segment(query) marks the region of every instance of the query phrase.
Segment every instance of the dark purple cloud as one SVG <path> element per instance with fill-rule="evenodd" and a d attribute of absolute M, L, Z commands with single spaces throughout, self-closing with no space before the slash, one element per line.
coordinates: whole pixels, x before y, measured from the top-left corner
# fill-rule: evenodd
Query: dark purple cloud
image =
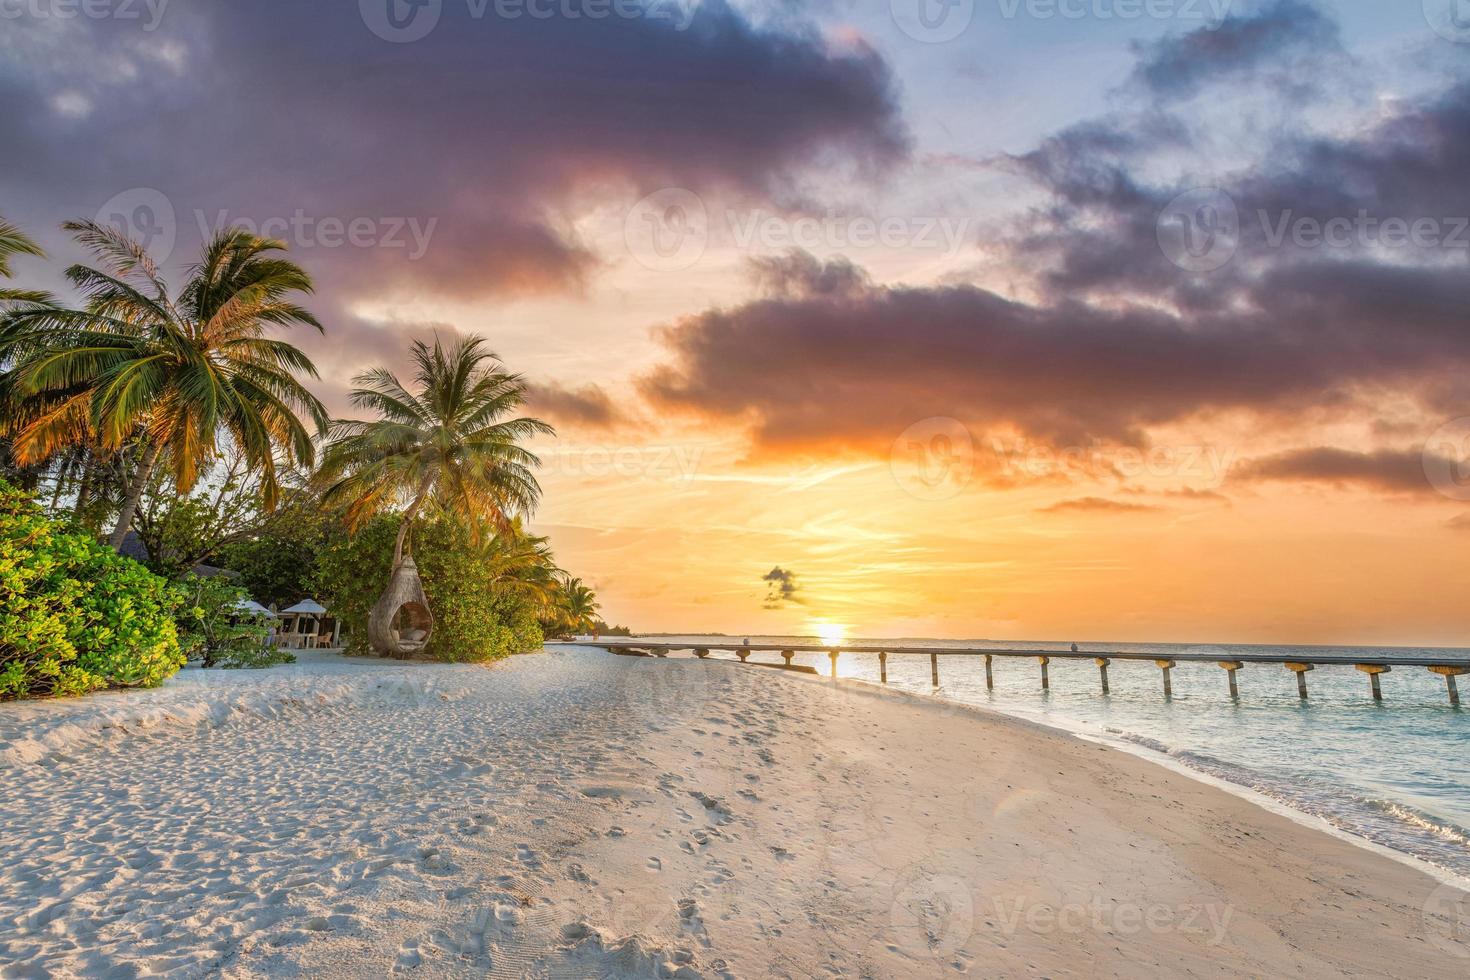
<path fill-rule="evenodd" d="M 1276 0 L 1253 14 L 1226 18 L 1218 25 L 1133 45 L 1139 60 L 1132 77 L 1158 99 L 1173 100 L 1194 96 L 1204 87 L 1225 81 L 1234 82 L 1266 71 L 1272 81 L 1298 91 L 1310 91 L 1319 80 L 1315 75 L 1321 59 L 1330 54 L 1343 54 L 1338 26 L 1318 5 L 1300 0 Z"/>
<path fill-rule="evenodd" d="M 577 288 L 602 260 L 576 239 L 566 208 L 570 195 L 614 187 L 631 196 L 666 185 L 777 195 L 814 163 L 874 173 L 902 157 L 908 149 L 887 65 L 861 44 L 834 50 L 807 27 L 759 27 L 721 0 L 673 7 L 674 17 L 592 16 L 592 4 L 579 16 L 497 18 L 495 4 L 445 3 L 435 30 L 416 43 L 390 44 L 367 29 L 357 4 L 258 0 L 244 4 L 173 5 L 151 34 L 130 22 L 76 18 L 65 25 L 67 63 L 49 68 L 44 58 L 18 59 L 0 70 L 0 100 L 12 108 L 0 154 L 0 195 L 12 217 L 36 228 L 92 211 L 113 194 L 135 187 L 159 188 L 177 209 L 181 256 L 219 219 L 261 222 L 271 218 L 371 222 L 370 246 L 322 246 L 318 229 L 289 235 L 331 296 L 396 287 L 466 297 Z M 20 20 L 5 24 L 36 51 L 59 27 Z M 400 228 L 401 247 L 380 245 L 394 222 L 418 221 L 419 242 Z M 71 115 L 54 106 L 63 92 L 71 93 Z"/>
<path fill-rule="evenodd" d="M 1256 159 L 1218 179 L 1220 202 L 1240 215 L 1225 263 L 1204 270 L 1166 247 L 1171 202 L 1200 179 L 1162 180 L 1163 161 L 1201 150 L 1194 122 L 1156 101 L 1138 115 L 1096 119 L 1066 129 L 1006 165 L 1039 186 L 1045 199 L 995 243 L 1035 289 L 1024 302 L 969 284 L 881 287 L 844 267 L 815 268 L 810 256 L 785 261 L 783 286 L 745 304 L 684 318 L 662 332 L 672 357 L 640 382 L 655 403 L 750 426 L 755 452 L 784 453 L 847 448 L 883 454 L 907 425 L 931 417 L 955 418 L 979 434 L 1012 433 L 1054 445 L 1147 444 L 1154 429 L 1235 414 L 1266 424 L 1289 424 L 1295 412 L 1346 413 L 1370 423 L 1387 395 L 1439 416 L 1456 413 L 1470 394 L 1470 332 L 1470 82 L 1452 82 L 1428 96 L 1379 106 L 1368 123 L 1314 136 L 1299 125 L 1271 131 Z M 1183 36 L 1144 49 L 1139 70 L 1163 87 L 1219 84 L 1210 93 L 1229 92 L 1233 73 L 1274 59 L 1278 48 L 1329 55 L 1340 52 L 1336 30 L 1316 6 L 1285 1 L 1226 26 L 1222 37 Z M 1405 241 L 1397 232 L 1420 223 L 1439 237 Z M 1218 71 L 1188 75 L 1187 50 Z M 809 287 L 825 277 L 844 285 L 840 291 Z"/>

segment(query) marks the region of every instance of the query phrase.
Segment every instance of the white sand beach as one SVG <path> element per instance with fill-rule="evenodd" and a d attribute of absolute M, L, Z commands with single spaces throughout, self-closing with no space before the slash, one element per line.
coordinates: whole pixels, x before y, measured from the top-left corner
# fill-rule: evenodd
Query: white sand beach
<path fill-rule="evenodd" d="M 185 672 L 160 690 L 0 707 L 0 971 L 5 976 L 491 976 L 500 977 L 1333 976 L 1464 977 L 1470 970 L 1470 931 L 1461 894 L 1417 870 L 1125 753 L 1011 719 L 841 682 L 715 662 L 646 660 L 554 648 L 489 667 L 402 664 L 306 654 L 301 665 L 262 672 Z"/>

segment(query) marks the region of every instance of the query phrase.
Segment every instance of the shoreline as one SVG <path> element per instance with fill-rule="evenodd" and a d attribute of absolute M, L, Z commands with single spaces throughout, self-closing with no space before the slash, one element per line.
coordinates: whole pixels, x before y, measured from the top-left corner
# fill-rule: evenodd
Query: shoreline
<path fill-rule="evenodd" d="M 1098 734 L 1087 730 L 1080 724 L 1073 728 L 987 705 L 978 705 L 876 684 L 863 678 L 839 677 L 837 683 L 852 685 L 865 693 L 902 700 L 905 704 L 932 706 L 943 704 L 942 711 L 951 708 L 972 712 L 985 718 L 997 717 L 1034 728 L 1045 733 L 1076 738 L 1158 766 L 1172 773 L 1186 777 L 1257 806 L 1265 812 L 1291 820 L 1304 828 L 1321 832 L 1380 856 L 1392 859 L 1443 884 L 1470 891 L 1470 876 L 1462 875 L 1412 854 L 1388 846 L 1336 826 L 1325 818 L 1302 810 L 1250 787 L 1193 767 L 1173 757 L 1169 753 L 1140 742 Z M 791 679 L 832 683 L 830 678 L 813 679 L 792 673 Z M 710 663 L 739 663 L 711 658 Z"/>
<path fill-rule="evenodd" d="M 1329 975 L 1349 970 L 1395 976 L 1461 976 L 1470 957 L 1464 927 L 1430 874 L 1148 759 L 1026 718 L 865 684 L 733 669 L 712 661 L 638 659 L 554 648 L 483 667 L 316 660 L 300 669 L 223 678 L 236 706 L 256 679 L 297 696 L 286 709 L 189 714 L 152 704 L 162 722 L 77 741 L 0 787 L 0 812 L 24 814 L 13 866 L 0 872 L 0 958 L 66 974 L 125 968 L 183 976 L 578 975 L 734 978 L 779 975 Z M 196 706 L 213 676 L 152 694 Z"/>

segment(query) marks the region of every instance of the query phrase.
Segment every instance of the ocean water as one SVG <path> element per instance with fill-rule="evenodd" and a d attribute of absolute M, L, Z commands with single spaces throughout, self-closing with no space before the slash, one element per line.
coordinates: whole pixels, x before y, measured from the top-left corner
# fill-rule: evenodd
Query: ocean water
<path fill-rule="evenodd" d="M 1415 857 L 1470 880 L 1470 707 L 1450 707 L 1443 678 L 1418 667 L 1397 667 L 1380 678 L 1385 701 L 1373 702 L 1368 677 L 1350 667 L 1319 667 L 1307 676 L 1310 696 L 1305 703 L 1298 698 L 1295 675 L 1279 664 L 1247 664 L 1237 675 L 1241 699 L 1230 700 L 1226 672 L 1212 663 L 1180 663 L 1172 672 L 1173 698 L 1163 698 L 1161 671 L 1150 662 L 1113 661 L 1109 669 L 1111 695 L 1101 696 L 1098 670 L 1092 661 L 1051 660 L 1049 692 L 1041 691 L 1039 664 L 1026 658 L 994 658 L 995 691 L 986 690 L 982 657 L 940 657 L 940 688 L 931 688 L 929 657 L 889 655 L 889 686 L 1007 713 L 1102 740 L 1147 755 L 1163 755 L 1187 769 L 1254 791 L 1298 812 L 1322 819 L 1343 832 Z M 1167 656 L 1200 652 L 1224 660 L 1246 653 L 1411 657 L 1425 659 L 1470 657 L 1470 650 L 1344 647 L 1332 648 L 1081 643 L 1081 649 Z M 854 646 L 921 647 L 1064 650 L 1069 643 L 1043 643 L 847 638 Z M 839 676 L 879 683 L 877 654 L 842 654 Z M 814 637 L 752 635 L 751 644 L 816 644 Z M 657 636 L 650 642 L 733 642 L 731 637 Z M 829 672 L 826 654 L 798 655 L 796 661 Z M 1470 706 L 1470 675 L 1459 679 L 1463 699 Z M 756 653 L 755 659 L 780 660 L 777 653 Z M 713 650 L 712 657 L 733 659 L 733 654 Z"/>

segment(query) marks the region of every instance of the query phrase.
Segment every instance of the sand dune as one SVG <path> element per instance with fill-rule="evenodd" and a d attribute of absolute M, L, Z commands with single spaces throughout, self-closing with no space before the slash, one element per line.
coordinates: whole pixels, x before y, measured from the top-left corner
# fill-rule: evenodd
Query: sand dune
<path fill-rule="evenodd" d="M 1465 976 L 1470 960 L 1461 896 L 1422 873 L 1139 759 L 1024 723 L 859 687 L 712 662 L 639 660 L 558 650 L 489 667 L 381 664 L 314 655 L 303 666 L 262 673 L 188 673 L 159 692 L 0 708 L 0 800 L 6 861 L 0 873 L 0 958 L 7 975 L 650 977 L 1304 975 Z"/>

